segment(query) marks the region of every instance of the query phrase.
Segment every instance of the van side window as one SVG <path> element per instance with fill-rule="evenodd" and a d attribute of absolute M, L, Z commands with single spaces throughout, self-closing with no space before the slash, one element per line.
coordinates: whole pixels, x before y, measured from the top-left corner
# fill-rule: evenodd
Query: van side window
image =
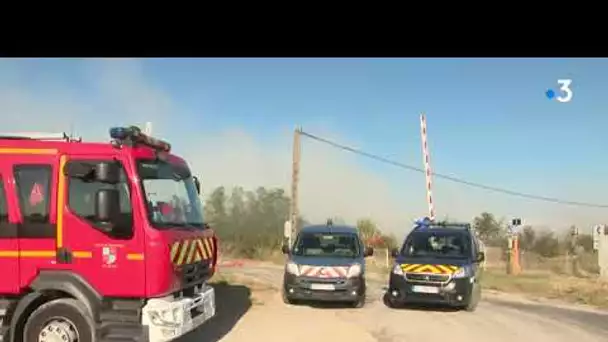
<path fill-rule="evenodd" d="M 132 208 L 128 180 L 122 164 L 119 164 L 121 169 L 120 174 L 120 181 L 116 184 L 103 183 L 86 177 L 82 178 L 74 177 L 69 178 L 68 183 L 68 205 L 72 213 L 89 222 L 94 225 L 96 224 L 95 211 L 95 198 L 98 190 L 105 189 L 115 189 L 119 191 L 120 197 L 120 207 L 121 211 L 120 224 L 128 228 L 132 231 Z M 85 162 L 77 161 L 73 161 L 68 164 L 81 164 L 93 166 L 95 162 L 89 161 Z"/>
<path fill-rule="evenodd" d="M 23 224 L 18 235 L 22 238 L 54 238 L 56 233 L 55 225 L 50 223 L 51 179 L 52 167 L 49 165 L 15 165 L 13 169 L 21 212 L 23 220 Z"/>

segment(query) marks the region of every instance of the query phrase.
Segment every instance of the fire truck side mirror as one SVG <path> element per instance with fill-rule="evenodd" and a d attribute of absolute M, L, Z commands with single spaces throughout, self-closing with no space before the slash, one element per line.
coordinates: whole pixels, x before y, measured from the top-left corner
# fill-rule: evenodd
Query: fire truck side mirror
<path fill-rule="evenodd" d="M 95 165 L 95 178 L 99 181 L 104 183 L 115 184 L 120 181 L 120 169 L 119 165 L 115 162 L 100 162 Z"/>
<path fill-rule="evenodd" d="M 201 189 L 201 184 L 198 178 L 199 177 L 194 176 L 193 179 L 196 190 L 199 195 L 200 195 Z"/>
<path fill-rule="evenodd" d="M 97 191 L 95 201 L 95 211 L 96 221 L 104 225 L 108 225 L 110 227 L 115 227 L 119 217 L 120 213 L 120 198 L 118 190 L 114 189 L 102 189 Z M 109 232 L 113 229 L 108 229 L 110 230 L 105 232 Z"/>

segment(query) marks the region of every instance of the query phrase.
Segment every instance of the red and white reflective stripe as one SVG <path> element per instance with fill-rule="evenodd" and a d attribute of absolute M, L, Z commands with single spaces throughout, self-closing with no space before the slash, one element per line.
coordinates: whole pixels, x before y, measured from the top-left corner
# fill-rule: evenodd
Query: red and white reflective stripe
<path fill-rule="evenodd" d="M 423 158 L 426 180 L 427 200 L 429 212 L 429 218 L 433 220 L 435 215 L 434 205 L 432 195 L 432 171 L 430 163 L 430 155 L 427 142 L 427 131 L 426 118 L 424 114 L 421 114 L 420 117 Z"/>
<path fill-rule="evenodd" d="M 310 277 L 327 278 L 337 278 L 346 277 L 348 273 L 348 267 L 338 266 L 316 266 L 302 265 L 300 267 L 301 275 Z"/>

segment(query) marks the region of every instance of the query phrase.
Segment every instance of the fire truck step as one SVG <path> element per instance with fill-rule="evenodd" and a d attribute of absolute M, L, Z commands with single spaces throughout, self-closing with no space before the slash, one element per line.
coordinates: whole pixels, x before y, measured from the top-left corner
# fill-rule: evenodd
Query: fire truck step
<path fill-rule="evenodd" d="M 120 311 L 116 311 L 112 312 L 108 311 L 102 311 L 100 314 L 100 320 L 103 322 L 129 322 L 140 323 L 140 312 L 136 311 L 126 310 L 122 310 Z"/>
<path fill-rule="evenodd" d="M 144 327 L 138 324 L 115 323 L 105 324 L 98 330 L 99 342 L 141 342 L 148 341 L 147 336 L 147 327 Z"/>

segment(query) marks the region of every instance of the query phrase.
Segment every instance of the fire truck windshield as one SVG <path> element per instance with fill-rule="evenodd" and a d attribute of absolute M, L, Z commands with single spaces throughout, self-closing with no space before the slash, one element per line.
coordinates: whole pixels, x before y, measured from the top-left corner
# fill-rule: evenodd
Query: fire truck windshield
<path fill-rule="evenodd" d="M 159 229 L 184 228 L 203 228 L 203 217 L 201 204 L 192 175 L 187 167 L 159 160 L 139 160 L 137 163 L 139 176 L 141 180 L 141 185 L 146 198 L 147 206 L 147 212 L 150 223 L 155 227 Z"/>

